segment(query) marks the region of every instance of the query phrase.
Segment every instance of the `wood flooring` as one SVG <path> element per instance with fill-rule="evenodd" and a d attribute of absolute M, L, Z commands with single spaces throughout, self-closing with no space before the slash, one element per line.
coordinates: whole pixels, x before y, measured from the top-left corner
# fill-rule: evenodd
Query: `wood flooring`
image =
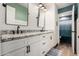
<path fill-rule="evenodd" d="M 57 48 L 58 49 L 62 51 L 64 57 L 65 56 L 77 56 L 73 53 L 72 48 L 70 44 L 59 44 Z"/>

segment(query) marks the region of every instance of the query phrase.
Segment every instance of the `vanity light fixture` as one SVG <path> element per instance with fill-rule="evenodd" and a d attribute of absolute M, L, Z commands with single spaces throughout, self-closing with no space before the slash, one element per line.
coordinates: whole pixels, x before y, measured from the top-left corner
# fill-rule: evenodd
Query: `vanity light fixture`
<path fill-rule="evenodd" d="M 46 7 L 42 6 L 41 9 L 44 9 Z"/>
<path fill-rule="evenodd" d="M 45 13 L 47 10 L 46 6 L 44 9 Z"/>
<path fill-rule="evenodd" d="M 2 3 L 2 4 L 5 8 L 7 4 L 6 3 Z"/>
<path fill-rule="evenodd" d="M 43 11 L 47 11 L 47 8 L 43 5 L 45 4 L 39 3 L 38 5 L 40 10 L 41 8 Z"/>
<path fill-rule="evenodd" d="M 40 4 L 37 6 L 42 7 L 42 3 L 38 3 Z"/>
<path fill-rule="evenodd" d="M 48 9 L 44 9 L 45 13 L 47 10 Z"/>

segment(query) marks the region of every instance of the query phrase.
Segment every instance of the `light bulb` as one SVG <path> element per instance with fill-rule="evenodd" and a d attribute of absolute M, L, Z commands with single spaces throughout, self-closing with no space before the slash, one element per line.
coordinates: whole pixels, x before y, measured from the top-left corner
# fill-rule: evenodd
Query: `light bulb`
<path fill-rule="evenodd" d="M 45 11 L 47 11 L 46 7 L 44 10 Z"/>
<path fill-rule="evenodd" d="M 44 6 L 42 6 L 41 9 L 44 9 Z"/>
<path fill-rule="evenodd" d="M 42 7 L 42 3 L 41 4 L 40 2 L 39 7 Z"/>

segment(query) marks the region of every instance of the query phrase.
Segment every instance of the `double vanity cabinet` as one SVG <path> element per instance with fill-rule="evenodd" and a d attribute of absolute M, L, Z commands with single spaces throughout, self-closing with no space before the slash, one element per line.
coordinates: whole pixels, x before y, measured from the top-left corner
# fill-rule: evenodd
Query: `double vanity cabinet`
<path fill-rule="evenodd" d="M 43 33 L 32 34 L 30 33 L 27 37 L 21 38 L 16 39 L 7 41 L 1 43 L 1 55 L 4 56 L 42 56 L 46 55 L 49 50 L 57 44 L 57 41 L 56 43 L 53 37 L 53 32 L 41 32 Z"/>

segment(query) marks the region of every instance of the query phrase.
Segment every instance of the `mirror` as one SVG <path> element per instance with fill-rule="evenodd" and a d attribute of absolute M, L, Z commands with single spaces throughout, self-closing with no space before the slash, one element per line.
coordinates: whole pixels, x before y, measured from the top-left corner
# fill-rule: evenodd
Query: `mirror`
<path fill-rule="evenodd" d="M 41 10 L 40 11 L 39 22 L 39 27 L 40 27 L 44 28 L 45 24 L 45 12 Z"/>
<path fill-rule="evenodd" d="M 37 24 L 39 28 L 40 26 L 42 29 L 43 31 L 45 27 L 45 14 L 47 10 L 46 6 L 44 4 L 40 3 L 38 5 L 39 7 L 38 11 L 38 15 L 37 20 L 38 18 L 38 24 Z"/>
<path fill-rule="evenodd" d="M 6 6 L 6 24 L 19 25 L 27 25 L 28 19 L 28 4 L 18 3 L 7 3 Z"/>

